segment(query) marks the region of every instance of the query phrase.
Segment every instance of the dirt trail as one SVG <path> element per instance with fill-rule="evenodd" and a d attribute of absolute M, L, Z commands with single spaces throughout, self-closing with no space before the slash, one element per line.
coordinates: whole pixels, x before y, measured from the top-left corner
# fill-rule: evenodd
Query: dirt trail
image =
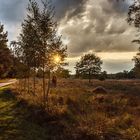
<path fill-rule="evenodd" d="M 4 83 L 0 83 L 0 87 L 2 87 L 13 84 L 18 80 L 15 79 L 11 79 L 13 80 L 9 80 L 9 81 Z"/>

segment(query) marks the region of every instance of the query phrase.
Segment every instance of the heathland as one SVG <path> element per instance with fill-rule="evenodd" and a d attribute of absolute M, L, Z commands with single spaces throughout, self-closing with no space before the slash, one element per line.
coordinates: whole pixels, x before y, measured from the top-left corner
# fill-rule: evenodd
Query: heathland
<path fill-rule="evenodd" d="M 8 87 L 1 89 L 0 94 L 0 139 L 3 140 L 11 139 L 26 140 L 44 140 L 48 139 L 67 140 L 71 139 L 72 140 L 76 139 L 93 140 L 93 139 L 98 140 L 124 140 L 122 139 L 131 140 L 140 140 L 140 80 L 107 80 L 105 81 L 93 80 L 90 85 L 87 80 L 83 80 L 65 79 L 58 80 L 58 84 L 55 88 L 53 87 L 51 88 L 48 100 L 48 107 L 47 111 L 41 108 L 42 98 L 41 91 L 42 87 L 40 79 L 36 80 L 39 86 L 36 89 L 36 94 L 32 94 L 32 87 L 30 83 L 30 91 L 27 93 L 22 85 L 20 92 L 14 87 L 18 87 L 18 83 L 12 86 L 10 90 Z M 103 90 L 97 90 L 97 86 L 98 87 Z"/>

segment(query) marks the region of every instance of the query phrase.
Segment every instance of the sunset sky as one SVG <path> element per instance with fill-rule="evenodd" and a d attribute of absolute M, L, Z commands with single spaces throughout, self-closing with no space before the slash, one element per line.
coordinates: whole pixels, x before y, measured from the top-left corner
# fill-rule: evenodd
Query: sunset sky
<path fill-rule="evenodd" d="M 59 33 L 62 34 L 64 43 L 68 46 L 68 57 L 67 61 L 69 62 L 69 68 L 74 74 L 74 66 L 76 61 L 79 60 L 80 56 L 84 54 L 89 52 L 93 52 L 100 56 L 103 61 L 103 70 L 110 72 L 108 73 L 113 73 L 125 70 L 130 70 L 133 66 L 132 58 L 136 53 L 138 46 L 130 42 L 135 39 L 136 29 L 129 25 L 126 20 L 127 18 L 128 7 L 129 7 L 131 1 L 127 0 L 123 2 L 116 2 L 116 0 L 52 0 L 55 7 L 56 17 L 55 17 L 59 24 L 58 29 Z M 5 25 L 5 27 L 9 34 L 8 37 L 9 41 L 16 40 L 21 28 L 21 23 L 26 16 L 26 9 L 28 0 L 0 0 L 0 19 L 1 23 Z"/>

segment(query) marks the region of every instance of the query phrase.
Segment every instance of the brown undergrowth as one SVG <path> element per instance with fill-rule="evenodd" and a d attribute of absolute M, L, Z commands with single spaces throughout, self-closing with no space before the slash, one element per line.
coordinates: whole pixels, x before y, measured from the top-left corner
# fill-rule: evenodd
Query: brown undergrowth
<path fill-rule="evenodd" d="M 59 80 L 57 88 L 51 88 L 48 102 L 49 106 L 47 111 L 42 108 L 41 84 L 38 78 L 37 83 L 36 93 L 32 95 L 32 87 L 30 87 L 30 91 L 28 94 L 26 90 L 23 90 L 17 94 L 18 102 L 19 106 L 27 109 L 31 113 L 27 113 L 26 120 L 36 123 L 42 127 L 42 128 L 47 130 L 46 134 L 49 138 L 60 139 L 81 139 L 110 140 L 114 139 L 119 140 L 120 139 L 136 140 L 140 140 L 140 85 L 140 81 L 94 81 L 90 86 L 86 80 Z M 94 93 L 93 89 L 98 86 L 103 86 L 107 91 L 107 93 Z"/>

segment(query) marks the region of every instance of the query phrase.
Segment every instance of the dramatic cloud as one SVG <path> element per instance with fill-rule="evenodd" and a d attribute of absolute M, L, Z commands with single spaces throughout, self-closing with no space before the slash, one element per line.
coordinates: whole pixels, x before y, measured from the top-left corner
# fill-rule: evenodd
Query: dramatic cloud
<path fill-rule="evenodd" d="M 9 41 L 14 40 L 16 40 L 21 28 L 21 23 L 23 20 L 26 12 L 27 0 L 0 0 L 0 22 L 5 25 L 5 30 L 9 31 L 8 32 L 8 35 Z"/>
<path fill-rule="evenodd" d="M 83 7 L 84 7 L 84 11 L 83 11 L 76 16 L 76 15 L 71 18 L 67 18 L 68 12 L 67 15 L 61 21 L 60 26 L 60 30 L 64 37 L 67 37 L 69 48 L 70 57 L 71 56 L 75 56 L 89 51 L 92 50 L 95 52 L 121 52 L 119 51 L 128 52 L 135 51 L 137 50 L 136 46 L 135 48 L 131 42 L 134 37 L 135 33 L 135 30 L 128 25 L 126 21 L 127 16 L 128 4 L 129 3 L 122 3 L 124 2 L 119 3 L 114 0 L 98 0 L 92 1 L 94 0 L 88 0 Z"/>
<path fill-rule="evenodd" d="M 69 57 L 68 60 L 70 64 L 69 68 L 73 71 L 73 68 L 77 59 L 82 55 L 89 52 L 95 52 L 100 55 L 104 62 L 103 69 L 114 72 L 129 68 L 129 69 L 133 67 L 133 64 L 131 60 L 133 57 L 131 52 L 135 52 L 132 54 L 134 55 L 137 49 L 136 45 L 132 44 L 131 42 L 135 37 L 135 33 L 136 33 L 135 29 L 129 26 L 126 21 L 128 9 L 131 0 L 120 1 L 114 0 L 52 0 L 52 3 L 55 7 L 56 15 L 56 19 L 59 24 L 59 33 L 61 33 L 63 37 L 64 43 L 68 45 L 68 53 Z M 28 0 L 0 0 L 0 20 L 5 26 L 9 33 L 9 41 L 16 40 L 21 28 L 21 23 L 26 15 L 26 9 Z M 125 52 L 125 58 L 119 57 L 121 52 Z M 104 57 L 107 53 L 110 57 Z M 118 59 L 114 60 L 111 58 L 115 57 Z M 114 52 L 118 53 L 114 56 L 113 54 Z"/>
<path fill-rule="evenodd" d="M 86 1 L 87 0 L 52 0 L 52 4 L 55 6 L 56 14 L 57 19 L 60 20 L 67 15 L 69 20 L 71 18 L 74 16 L 76 16 L 80 13 L 83 12 L 84 8 L 83 4 L 84 5 Z"/>

